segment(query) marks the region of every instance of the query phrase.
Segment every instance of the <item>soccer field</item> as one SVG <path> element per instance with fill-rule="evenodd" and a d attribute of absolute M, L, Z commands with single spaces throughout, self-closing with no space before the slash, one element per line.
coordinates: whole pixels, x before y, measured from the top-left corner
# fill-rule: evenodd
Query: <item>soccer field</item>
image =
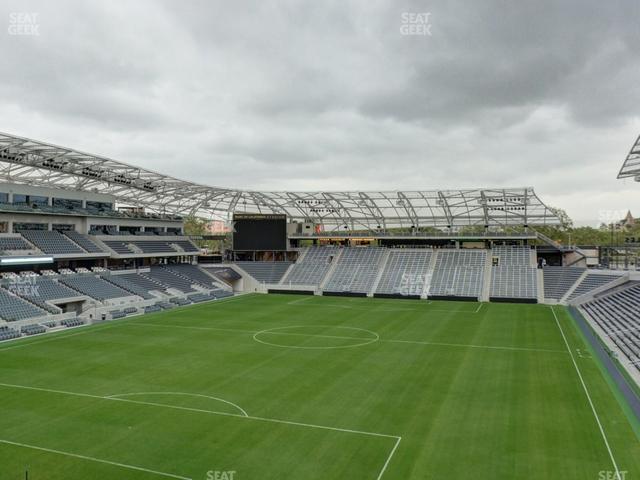
<path fill-rule="evenodd" d="M 250 295 L 10 342 L 0 346 L 0 478 L 33 480 L 116 479 L 377 479 L 640 479 L 640 444 L 637 425 L 629 418 L 564 308 L 539 305 L 492 304 L 277 295 Z"/>

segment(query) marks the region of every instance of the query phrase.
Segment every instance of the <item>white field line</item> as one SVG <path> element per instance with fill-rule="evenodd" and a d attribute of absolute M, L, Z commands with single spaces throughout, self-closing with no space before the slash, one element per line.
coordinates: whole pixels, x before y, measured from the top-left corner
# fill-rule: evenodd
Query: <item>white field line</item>
<path fill-rule="evenodd" d="M 367 339 L 363 337 L 343 336 L 316 334 L 302 334 L 302 336 L 310 337 L 357 340 L 361 343 L 348 345 L 328 346 L 308 346 L 282 345 L 262 340 L 258 337 L 261 335 L 285 335 L 300 336 L 297 332 L 281 332 L 277 330 L 291 328 L 320 327 L 316 325 L 294 325 L 296 326 L 278 327 L 264 330 L 254 333 L 253 338 L 256 342 L 272 346 L 299 349 L 331 349 L 350 348 L 368 345 L 379 340 L 379 335 L 375 332 L 365 329 L 350 327 L 342 327 L 338 326 L 334 327 L 355 331 L 359 331 L 368 333 L 374 336 Z"/>
<path fill-rule="evenodd" d="M 372 312 L 392 312 L 405 311 L 409 312 L 416 311 L 420 311 L 420 309 L 412 308 L 392 308 L 388 307 L 384 308 L 367 307 L 363 307 L 355 305 L 328 304 L 322 303 L 317 306 L 326 307 L 340 308 L 347 309 L 351 309 L 367 311 Z"/>
<path fill-rule="evenodd" d="M 497 346 L 470 344 L 462 344 L 439 342 L 413 341 L 407 340 L 389 340 L 381 339 L 380 342 L 399 343 L 412 344 L 454 347 L 466 348 L 489 349 L 501 350 L 518 351 L 543 352 L 544 353 L 557 353 L 566 354 L 566 352 L 562 350 L 545 349 L 522 347 Z"/>
<path fill-rule="evenodd" d="M 246 330 L 240 329 L 227 328 L 219 327 L 201 327 L 197 326 L 181 325 L 161 323 L 132 322 L 125 325 L 130 326 L 139 326 L 164 327 L 177 328 L 195 330 L 209 330 L 225 332 L 242 333 L 255 333 Z"/>
<path fill-rule="evenodd" d="M 362 307 L 353 305 L 327 304 L 322 303 L 317 306 L 326 307 L 361 310 L 369 312 L 404 312 L 402 311 L 411 312 L 419 311 L 422 312 L 438 312 L 453 313 L 474 314 L 478 313 L 482 304 L 475 311 L 459 311 L 439 309 L 423 308 L 392 308 L 388 307 L 384 308 L 378 308 Z M 470 302 L 461 302 L 465 304 Z"/>
<path fill-rule="evenodd" d="M 247 417 L 249 416 L 246 411 L 236 404 L 227 400 L 217 397 L 207 395 L 190 393 L 182 392 L 167 392 L 158 391 L 154 392 L 137 392 L 118 394 L 107 396 L 107 398 L 119 398 L 133 396 L 158 395 L 188 396 L 195 397 L 205 398 L 213 400 L 222 402 L 232 406 L 241 412 L 243 416 Z"/>
<path fill-rule="evenodd" d="M 0 387 L 46 392 L 50 393 L 111 401 L 128 403 L 179 410 L 245 419 L 266 422 L 319 429 L 368 436 L 394 439 L 397 441 L 402 438 L 400 436 L 359 430 L 335 427 L 292 421 L 269 418 L 232 413 L 190 408 L 157 403 L 133 400 L 113 396 L 104 396 L 75 392 L 14 384 L 0 383 Z"/>
<path fill-rule="evenodd" d="M 586 396 L 606 447 L 616 474 L 617 480 L 622 480 L 619 470 L 611 449 L 603 427 L 594 405 L 587 387 L 570 347 L 564 332 L 561 326 L 553 306 L 549 306 L 552 312 L 557 326 L 562 336 L 564 343 L 569 354 Z"/>
<path fill-rule="evenodd" d="M 256 331 L 236 329 L 229 329 L 213 327 L 194 327 L 171 324 L 156 324 L 135 322 L 127 325 L 134 326 L 138 325 L 142 326 L 192 329 L 218 331 L 231 331 L 235 333 L 244 333 L 253 335 L 254 337 L 259 334 L 281 335 L 292 336 L 302 336 L 339 339 L 370 341 L 376 341 L 376 339 L 362 337 L 299 333 L 295 332 L 279 332 L 271 330 L 263 331 Z M 378 338 L 377 342 L 410 344 L 440 346 L 446 347 L 469 348 L 516 351 L 525 351 L 551 353 L 558 353 L 567 354 L 564 350 L 545 349 L 522 347 L 500 346 L 469 344 L 405 340 L 397 339 L 386 339 Z M 301 325 L 294 326 L 278 327 L 281 328 L 290 328 L 301 327 Z M 376 332 L 370 331 L 372 333 L 376 334 Z"/>
<path fill-rule="evenodd" d="M 385 462 L 377 478 L 377 480 L 381 480 L 389 464 L 391 459 L 400 443 L 402 437 L 398 437 L 395 444 Z"/>
<path fill-rule="evenodd" d="M 347 428 L 331 427 L 324 425 L 318 425 L 310 423 L 306 423 L 262 417 L 256 417 L 244 414 L 222 412 L 218 412 L 211 410 L 205 410 L 151 402 L 144 402 L 136 400 L 132 400 L 115 395 L 105 396 L 93 395 L 86 393 L 69 392 L 62 390 L 56 390 L 48 388 L 35 387 L 6 383 L 0 383 L 0 387 L 11 388 L 44 392 L 109 401 L 130 403 L 141 405 L 200 413 L 204 413 L 212 415 L 218 415 L 226 417 L 243 418 L 250 420 L 302 427 L 374 437 L 385 438 L 389 438 L 397 440 L 376 480 L 380 480 L 386 469 L 402 438 L 397 435 L 389 435 L 384 433 L 368 432 L 361 430 L 355 430 Z M 54 451 L 57 453 L 100 462 L 127 467 L 167 476 L 181 480 L 193 480 L 191 478 L 147 470 L 141 468 L 82 456 L 59 451 Z M 45 449 L 25 444 L 21 446 L 48 451 Z M 4 443 L 12 443 L 5 440 Z"/>
<path fill-rule="evenodd" d="M 141 467 L 97 458 L 58 450 L 51 449 L 43 447 L 1 439 L 0 438 L 0 443 L 25 448 L 61 455 L 80 459 L 119 467 L 154 474 L 160 476 L 182 480 L 192 480 L 191 478 L 164 472 L 154 470 Z"/>
<path fill-rule="evenodd" d="M 353 327 L 334 325 L 336 326 L 318 325 L 294 325 L 290 326 L 276 327 L 255 332 L 245 330 L 244 333 L 253 333 L 255 335 L 265 334 L 303 336 L 309 336 L 325 338 L 362 340 L 378 340 L 379 336 L 376 332 L 358 327 Z M 317 334 L 307 334 L 296 332 L 280 332 L 281 329 L 300 328 L 326 328 L 328 327 L 338 329 L 343 329 L 355 331 L 359 331 L 371 334 L 374 336 L 369 338 L 337 335 Z"/>
<path fill-rule="evenodd" d="M 309 296 L 301 299 L 299 299 L 287 302 L 288 305 L 296 305 L 304 302 L 309 300 L 313 298 L 313 296 Z"/>

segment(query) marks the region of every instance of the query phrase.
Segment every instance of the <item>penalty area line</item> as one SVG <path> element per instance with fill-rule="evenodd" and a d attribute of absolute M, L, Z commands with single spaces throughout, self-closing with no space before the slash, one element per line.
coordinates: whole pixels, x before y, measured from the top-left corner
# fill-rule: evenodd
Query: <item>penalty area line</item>
<path fill-rule="evenodd" d="M 380 480 L 387 468 L 393 455 L 397 449 L 402 437 L 394 435 L 351 429 L 293 421 L 231 413 L 197 409 L 134 400 L 112 396 L 103 396 L 91 394 L 50 389 L 46 388 L 4 383 L 0 383 L 0 387 L 37 391 L 71 396 L 142 405 L 152 407 L 163 408 L 215 415 L 271 423 L 318 429 L 373 437 L 393 439 L 395 443 L 382 468 L 376 480 Z M 99 462 L 143 471 L 181 480 L 193 480 L 190 478 L 119 463 L 80 455 L 67 452 L 50 450 L 45 448 L 32 445 L 20 444 L 6 440 L 0 440 L 0 442 L 60 454 Z"/>
<path fill-rule="evenodd" d="M 0 444 L 10 445 L 60 455 L 109 465 L 153 474 L 160 476 L 181 480 L 192 480 L 192 478 L 159 471 L 146 468 L 98 458 L 44 447 L 18 442 L 16 442 L 4 439 L 0 439 Z"/>
<path fill-rule="evenodd" d="M 377 478 L 377 480 L 381 480 L 389 464 L 399 445 L 402 438 L 401 437 L 397 437 L 397 439 L 394 445 L 383 466 Z"/>
<path fill-rule="evenodd" d="M 108 401 L 137 404 L 170 409 L 180 410 L 198 413 L 202 413 L 261 421 L 328 430 L 371 436 L 396 439 L 400 436 L 373 432 L 336 427 L 314 424 L 292 421 L 248 415 L 191 408 L 165 404 L 127 399 L 120 396 L 104 396 L 77 392 L 73 392 L 53 389 L 15 384 L 0 383 L 0 387 L 44 392 L 72 396 L 96 399 Z"/>

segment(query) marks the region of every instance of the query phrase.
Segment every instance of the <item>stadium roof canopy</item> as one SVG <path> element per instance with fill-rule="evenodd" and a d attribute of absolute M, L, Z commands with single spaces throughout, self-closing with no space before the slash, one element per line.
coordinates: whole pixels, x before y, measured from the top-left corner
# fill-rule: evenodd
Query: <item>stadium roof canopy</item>
<path fill-rule="evenodd" d="M 292 220 L 322 223 L 326 228 L 373 229 L 422 227 L 453 228 L 468 226 L 522 226 L 557 225 L 560 219 L 537 196 L 531 187 L 509 188 L 418 191 L 350 191 L 331 192 L 319 191 L 297 192 L 291 191 L 267 192 L 208 186 L 182 180 L 110 159 L 12 135 L 0 133 L 0 180 L 43 187 L 85 191 L 113 195 L 120 204 L 141 207 L 156 213 L 178 215 L 200 215 L 208 218 L 228 220 L 234 212 L 268 213 L 285 214 Z"/>
<path fill-rule="evenodd" d="M 638 136 L 630 151 L 625 160 L 617 177 L 618 179 L 625 178 L 633 177 L 636 181 L 640 181 L 640 136 Z"/>

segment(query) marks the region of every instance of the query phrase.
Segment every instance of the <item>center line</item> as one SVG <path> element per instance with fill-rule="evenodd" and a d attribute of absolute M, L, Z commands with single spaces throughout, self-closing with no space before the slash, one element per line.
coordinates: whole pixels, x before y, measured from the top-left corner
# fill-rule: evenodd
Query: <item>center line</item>
<path fill-rule="evenodd" d="M 396 343 L 450 347 L 516 351 L 523 351 L 566 354 L 567 352 L 563 350 L 545 349 L 541 348 L 527 347 L 497 346 L 489 345 L 467 344 L 425 341 L 394 339 L 384 339 L 380 338 L 378 342 Z M 205 330 L 240 333 L 244 333 L 254 335 L 259 332 L 248 330 L 224 328 L 212 327 L 207 327 L 187 326 L 171 324 L 160 324 L 136 322 L 128 324 L 131 326 L 140 325 L 138 326 L 160 327 Z M 301 336 L 355 340 L 367 341 L 372 339 L 368 338 L 351 336 L 339 336 L 320 334 L 311 334 L 291 332 L 286 332 L 270 331 L 264 333 L 272 335 Z"/>

